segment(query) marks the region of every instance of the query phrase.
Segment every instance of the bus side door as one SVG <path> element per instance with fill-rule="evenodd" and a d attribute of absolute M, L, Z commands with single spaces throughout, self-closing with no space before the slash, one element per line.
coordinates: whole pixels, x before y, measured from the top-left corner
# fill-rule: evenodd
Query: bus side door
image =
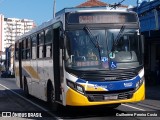
<path fill-rule="evenodd" d="M 54 82 L 55 96 L 55 100 L 61 102 L 62 102 L 62 91 L 61 87 L 62 89 L 61 83 L 62 83 L 64 78 L 63 75 L 64 77 L 63 72 L 63 65 L 62 61 L 63 63 L 62 56 L 63 56 L 62 53 L 62 48 L 60 48 L 60 34 L 61 24 L 59 23 L 58 27 L 53 28 L 53 37 L 54 35 L 53 41 L 54 39 L 53 46 L 53 59 L 54 63 L 53 61 L 54 66 L 53 64 L 54 70 Z M 57 26 L 56 24 L 55 26 Z"/>

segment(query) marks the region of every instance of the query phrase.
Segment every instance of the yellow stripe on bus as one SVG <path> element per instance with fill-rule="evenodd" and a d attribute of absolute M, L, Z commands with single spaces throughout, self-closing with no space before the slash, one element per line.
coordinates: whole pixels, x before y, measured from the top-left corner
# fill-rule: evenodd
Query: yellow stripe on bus
<path fill-rule="evenodd" d="M 24 66 L 24 69 L 30 74 L 32 78 L 40 80 L 40 78 L 37 71 L 35 70 L 34 69 L 32 66 Z"/>

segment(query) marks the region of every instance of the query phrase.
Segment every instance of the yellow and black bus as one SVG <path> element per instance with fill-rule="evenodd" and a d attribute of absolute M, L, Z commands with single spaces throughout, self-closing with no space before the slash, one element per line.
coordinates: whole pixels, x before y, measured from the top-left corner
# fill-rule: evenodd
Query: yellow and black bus
<path fill-rule="evenodd" d="M 83 9 L 78 8 L 72 9 L 67 8 L 57 13 L 55 18 L 35 28 L 29 32 L 17 38 L 15 42 L 15 74 L 17 81 L 17 85 L 24 90 L 27 95 L 29 94 L 50 103 L 53 109 L 56 110 L 59 105 L 68 106 L 82 106 L 105 105 L 111 105 L 116 107 L 122 103 L 135 102 L 144 100 L 145 96 L 144 69 L 143 65 L 144 43 L 143 37 L 139 31 L 140 27 L 137 13 L 124 10 L 115 10 L 95 9 L 87 8 Z"/>

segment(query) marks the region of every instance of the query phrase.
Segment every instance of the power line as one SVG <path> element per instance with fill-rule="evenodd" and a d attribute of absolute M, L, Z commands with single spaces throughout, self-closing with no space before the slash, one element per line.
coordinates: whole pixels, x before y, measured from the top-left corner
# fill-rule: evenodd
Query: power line
<path fill-rule="evenodd" d="M 120 7 L 121 3 L 122 3 L 126 0 L 123 0 L 118 3 L 113 4 L 115 5 L 108 5 L 113 8 L 110 9 L 116 9 L 119 5 Z"/>
<path fill-rule="evenodd" d="M 56 0 L 54 0 L 53 3 L 53 18 L 55 18 L 56 10 Z"/>

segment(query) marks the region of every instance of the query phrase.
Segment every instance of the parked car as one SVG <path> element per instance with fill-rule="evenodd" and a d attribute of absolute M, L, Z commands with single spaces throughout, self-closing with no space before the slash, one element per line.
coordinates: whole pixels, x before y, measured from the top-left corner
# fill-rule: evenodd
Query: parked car
<path fill-rule="evenodd" d="M 11 71 L 7 70 L 8 71 L 3 71 L 1 72 L 1 76 L 2 78 L 6 78 L 11 77 Z"/>

